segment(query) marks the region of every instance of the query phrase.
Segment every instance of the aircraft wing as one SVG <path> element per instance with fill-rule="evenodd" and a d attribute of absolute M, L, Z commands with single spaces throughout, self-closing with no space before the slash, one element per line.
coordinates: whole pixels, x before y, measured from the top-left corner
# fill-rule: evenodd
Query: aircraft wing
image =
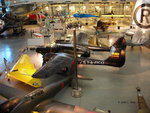
<path fill-rule="evenodd" d="M 110 51 L 110 48 L 108 47 L 104 48 L 104 47 L 90 46 L 88 48 L 93 51 Z"/>
<path fill-rule="evenodd" d="M 40 79 L 34 78 L 32 76 L 36 71 L 35 67 L 34 66 L 30 60 L 29 56 L 26 54 L 22 55 L 21 57 L 11 70 L 7 75 L 9 77 L 11 77 L 27 84 L 34 87 L 41 87 L 42 84 Z"/>
<path fill-rule="evenodd" d="M 5 84 L 0 83 L 0 95 L 3 97 L 8 99 L 13 97 L 23 95 L 27 93 L 23 91 L 9 86 L 3 85 Z"/>
<path fill-rule="evenodd" d="M 87 110 L 87 109 L 79 107 L 79 106 L 67 104 L 56 101 L 51 101 L 47 102 L 44 102 L 37 106 L 34 110 L 34 112 L 44 113 L 42 112 L 51 113 L 55 113 L 53 112 L 62 113 L 98 113 L 96 112 Z M 97 112 L 100 113 L 107 113 L 105 112 Z"/>

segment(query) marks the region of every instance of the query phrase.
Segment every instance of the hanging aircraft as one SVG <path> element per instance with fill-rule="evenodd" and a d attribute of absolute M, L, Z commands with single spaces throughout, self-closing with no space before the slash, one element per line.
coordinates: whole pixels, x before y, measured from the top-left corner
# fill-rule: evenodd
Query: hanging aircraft
<path fill-rule="evenodd" d="M 79 18 L 83 18 L 96 17 L 100 17 L 98 16 L 94 16 L 96 15 L 87 14 L 77 13 L 72 15 L 74 16 L 73 17 Z"/>
<path fill-rule="evenodd" d="M 103 32 L 106 31 L 111 24 L 110 22 L 103 22 L 100 20 L 97 22 L 97 26 L 94 26 L 95 29 L 96 29 L 97 32 L 98 30 L 102 30 Z M 82 14 L 82 13 L 76 13 L 76 14 L 73 14 L 73 17 L 75 17 L 75 18 L 80 18 L 81 20 L 82 18 L 93 18 L 93 17 L 100 17 L 101 16 L 91 15 L 91 14 Z M 82 28 L 80 27 L 81 24 L 77 24 L 77 26 L 75 25 L 75 26 L 73 25 L 74 23 L 71 23 L 69 24 L 70 25 L 69 27 L 76 27 L 79 26 L 80 28 Z M 72 24 L 72 25 L 71 24 Z"/>
<path fill-rule="evenodd" d="M 104 48 L 102 47 L 83 45 L 85 46 L 81 45 L 77 45 L 77 52 L 78 56 L 82 56 L 78 58 L 78 63 L 85 64 L 102 65 L 106 65 L 118 67 L 122 67 L 124 65 L 125 61 L 125 56 L 126 42 L 124 38 L 123 37 L 119 38 L 111 47 Z M 74 48 L 73 44 L 56 44 L 55 46 L 51 47 L 40 47 L 36 48 L 36 52 L 39 53 L 41 53 L 43 56 L 43 64 L 49 60 L 49 56 L 51 56 L 51 52 L 52 53 L 61 52 L 63 52 L 73 54 L 73 50 Z M 90 50 L 95 51 L 106 51 L 111 52 L 111 56 L 108 59 L 104 60 L 100 61 L 102 60 L 88 59 L 86 58 L 89 57 L 90 57 Z M 50 54 L 48 54 L 46 53 L 50 53 Z"/>
<path fill-rule="evenodd" d="M 22 17 L 19 17 L 10 11 L 6 11 L 7 7 L 4 0 L 1 0 L 1 3 L 2 7 L 1 5 L 2 10 L 2 14 L 0 14 L 0 19 L 3 23 L 3 26 L 1 26 L 0 33 L 0 34 L 7 30 L 12 29 L 13 29 L 13 32 L 17 34 L 18 33 L 22 33 L 24 31 L 23 27 L 24 21 L 25 23 L 26 18 Z"/>
<path fill-rule="evenodd" d="M 39 79 L 43 82 L 42 87 L 35 89 L 31 91 L 27 91 L 25 92 L 20 89 L 15 88 L 4 84 L 5 83 L 0 83 L 0 95 L 8 99 L 9 100 L 7 100 L 0 104 L 0 112 L 3 113 L 29 113 L 33 112 L 44 113 L 90 113 L 96 113 L 80 107 L 78 106 L 66 104 L 59 102 L 54 99 L 55 95 L 65 87 L 71 83 L 75 75 L 75 65 L 73 57 L 67 54 L 63 53 L 58 53 L 60 54 L 55 54 L 52 59 L 48 61 L 45 65 L 31 76 L 35 79 Z M 19 67 L 14 70 L 13 71 L 15 72 L 20 71 Z M 24 66 L 25 60 L 24 63 L 20 65 L 20 66 L 24 67 Z M 25 73 L 24 74 L 25 76 L 29 76 Z M 25 68 L 29 68 L 31 67 L 27 67 Z"/>
<path fill-rule="evenodd" d="M 13 29 L 13 33 L 20 33 L 24 31 L 23 26 L 24 23 L 23 23 L 25 19 L 26 18 L 16 17 L 18 16 L 11 14 L 13 13 L 8 13 L 10 14 L 5 14 L 1 15 L 0 19 L 1 17 L 1 19 L 4 23 L 5 24 L 1 27 L 0 32 L 0 34 L 7 30 L 12 29 Z"/>
<path fill-rule="evenodd" d="M 24 8 L 23 5 L 27 5 L 27 4 L 29 5 L 30 3 L 30 5 L 34 4 L 34 2 L 30 2 L 20 3 L 10 5 L 6 5 L 5 0 L 1 0 L 1 5 L 3 6 L 0 6 L 1 9 L 2 7 L 2 14 L 0 14 L 0 25 L 1 23 L 0 30 L 0 34 L 7 30 L 13 29 L 13 33 L 22 33 L 24 31 L 23 26 L 23 25 L 30 24 L 37 24 L 37 19 L 41 19 L 41 20 L 45 18 L 45 16 L 41 14 L 36 14 L 36 12 L 38 12 L 43 8 L 39 8 L 39 7 L 32 11 L 28 11 L 28 14 L 27 12 L 25 13 L 24 11 L 24 14 L 17 14 L 20 12 L 14 13 L 17 9 L 16 7 L 22 6 L 22 10 Z M 13 7 L 15 10 L 13 13 L 11 10 Z M 26 8 L 28 6 L 24 7 Z M 8 9 L 9 7 L 9 11 Z"/>
<path fill-rule="evenodd" d="M 126 35 L 127 35 L 131 36 L 131 40 L 132 39 L 130 43 L 128 44 L 134 46 L 134 45 L 136 46 L 140 45 L 139 46 L 143 45 L 144 46 L 150 46 L 150 1 L 148 0 L 137 0 L 135 5 L 135 9 L 134 7 L 132 18 L 133 20 L 132 24 L 131 29 L 127 30 Z"/>

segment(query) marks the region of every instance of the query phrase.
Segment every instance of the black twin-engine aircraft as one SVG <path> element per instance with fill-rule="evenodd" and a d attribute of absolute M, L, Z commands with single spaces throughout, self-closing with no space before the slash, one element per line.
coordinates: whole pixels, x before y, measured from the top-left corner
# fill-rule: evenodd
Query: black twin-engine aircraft
<path fill-rule="evenodd" d="M 120 38 L 110 47 L 105 48 L 101 47 L 93 46 L 89 46 L 77 45 L 77 54 L 81 56 L 79 57 L 78 58 L 78 64 L 82 64 L 97 65 L 107 65 L 117 67 L 122 67 L 124 65 L 125 61 L 125 56 L 126 42 L 124 38 L 122 37 Z M 41 53 L 43 56 L 43 64 L 49 60 L 53 55 L 53 53 L 59 52 L 63 52 L 73 54 L 73 50 L 74 48 L 72 44 L 63 44 L 65 43 L 61 44 L 59 43 L 52 47 L 40 47 L 36 48 L 36 52 L 39 53 Z M 104 60 L 99 60 L 87 58 L 91 56 L 91 55 L 90 51 L 106 51 L 111 52 L 111 54 L 108 58 Z"/>

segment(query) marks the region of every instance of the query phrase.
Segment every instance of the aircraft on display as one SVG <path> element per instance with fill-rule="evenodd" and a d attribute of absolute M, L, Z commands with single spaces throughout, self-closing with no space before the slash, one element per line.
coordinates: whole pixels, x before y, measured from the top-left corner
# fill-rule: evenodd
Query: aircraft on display
<path fill-rule="evenodd" d="M 95 65 L 105 65 L 117 67 L 121 67 L 124 65 L 125 61 L 125 49 L 126 43 L 124 39 L 125 38 L 119 38 L 114 44 L 111 48 L 100 48 L 96 47 L 92 48 L 93 50 L 106 51 L 111 51 L 111 55 L 107 58 L 104 60 L 94 59 L 88 58 L 86 57 L 90 57 L 90 51 L 81 46 L 83 48 L 78 48 L 78 54 L 81 54 L 81 57 L 78 57 L 77 62 L 78 64 Z M 29 56 L 25 54 L 20 57 L 20 58 L 10 71 L 7 73 L 7 77 L 10 78 L 17 80 L 36 88 L 41 87 L 42 87 L 44 83 L 39 79 L 34 76 L 35 73 L 39 71 L 34 67 L 34 65 L 30 60 Z M 72 53 L 73 49 L 73 47 L 72 46 L 68 47 L 68 46 L 63 45 L 55 48 L 37 48 L 36 52 L 41 53 L 43 56 L 43 66 L 47 65 L 48 62 L 54 58 L 52 57 L 58 56 L 56 55 L 62 54 L 63 56 L 62 52 L 68 53 L 73 57 Z M 91 78 L 81 77 L 83 76 L 79 76 L 77 77 L 82 79 L 82 78 L 90 80 L 89 79 Z M 44 74 L 46 71 L 41 71 L 44 72 L 38 75 L 40 76 L 44 76 Z M 59 71 L 59 69 L 55 68 L 57 69 L 53 72 L 55 73 L 55 71 Z M 42 67 L 43 69 L 44 70 L 46 68 Z M 79 53 L 80 52 L 82 53 Z"/>
<path fill-rule="evenodd" d="M 103 32 L 107 30 L 111 23 L 106 22 L 102 22 L 100 19 L 97 23 L 97 24 L 98 25 L 93 27 L 97 30 L 95 31 L 99 30 L 102 30 Z M 89 14 L 85 14 L 84 12 L 84 14 L 80 13 L 75 13 L 77 14 L 73 14 L 73 17 L 82 19 L 83 18 L 87 18 L 100 17 L 100 16 L 93 15 Z M 75 26 L 73 22 L 71 26 L 71 24 L 69 24 L 70 26 L 68 27 L 72 26 L 70 27 L 76 27 L 74 28 L 79 27 L 81 28 L 82 24 L 75 24 Z"/>
<path fill-rule="evenodd" d="M 75 75 L 75 64 L 73 56 L 69 54 L 63 53 L 51 53 L 50 56 L 51 54 L 50 60 L 45 63 L 40 69 L 36 71 L 28 56 L 25 54 L 22 56 L 10 71 L 7 75 L 8 78 L 13 78 L 17 80 L 27 84 L 37 89 L 30 90 L 26 91 L 17 88 L 13 85 L 13 81 L 9 83 L 9 85 L 2 81 L 1 80 L 0 87 L 0 95 L 5 98 L 9 99 L 0 104 L 0 111 L 3 113 L 22 113 L 22 111 L 25 113 L 29 113 L 33 111 L 35 112 L 39 112 L 54 113 L 54 112 L 61 113 L 95 113 L 77 106 L 62 103 L 58 102 L 53 99 L 56 94 L 67 85 L 71 84 Z M 85 62 L 84 64 L 90 64 L 99 65 L 111 65 L 115 65 L 118 63 L 117 60 L 121 59 L 125 60 L 124 47 L 121 46 L 124 45 L 124 38 L 121 38 L 115 42 L 117 43 L 113 45 L 115 49 L 115 46 L 123 48 L 121 50 L 117 48 L 116 49 L 108 59 L 103 61 L 99 60 L 89 59 L 89 60 L 82 57 L 78 60 L 78 64 Z M 85 77 L 80 75 L 80 77 L 78 78 L 85 80 L 90 80 Z"/>
<path fill-rule="evenodd" d="M 94 16 L 96 15 L 87 14 L 77 13 L 72 15 L 77 18 L 83 18 L 96 17 L 100 17 L 98 16 Z"/>
<path fill-rule="evenodd" d="M 4 23 L 1 25 L 0 34 L 7 30 L 12 29 L 13 29 L 13 32 L 16 33 L 22 33 L 20 32 L 24 31 L 23 26 L 24 23 L 23 22 L 27 19 L 23 17 L 18 17 L 18 16 L 10 12 L 11 11 L 7 12 L 6 9 L 7 7 L 4 0 L 1 0 L 2 14 L 0 14 L 1 23 Z"/>
<path fill-rule="evenodd" d="M 22 33 L 20 32 L 24 31 L 23 26 L 24 23 L 23 23 L 25 20 L 25 18 L 18 17 L 15 15 L 11 13 L 9 14 L 5 14 L 1 15 L 0 19 L 1 17 L 1 19 L 4 23 L 0 30 L 0 34 L 7 30 L 12 29 L 13 29 L 13 33 Z"/>
<path fill-rule="evenodd" d="M 31 76 L 36 79 L 39 79 L 43 82 L 42 87 L 36 89 L 32 91 L 27 92 L 21 91 L 18 89 L 0 83 L 0 95 L 8 99 L 4 102 L 0 104 L 0 111 L 3 113 L 20 113 L 25 112 L 23 113 L 39 112 L 44 113 L 42 112 L 49 113 L 90 113 L 97 113 L 95 112 L 91 112 L 88 110 L 78 107 L 79 106 L 70 105 L 58 102 L 53 99 L 58 92 L 66 86 L 70 84 L 74 77 L 75 73 L 75 65 L 73 57 L 67 54 L 63 53 L 58 53 L 60 54 L 57 54 L 35 73 Z M 12 70 L 15 72 L 20 71 L 16 69 L 17 70 Z M 23 64 L 26 63 L 25 61 Z M 26 74 L 25 72 L 24 75 Z"/>
<path fill-rule="evenodd" d="M 127 30 L 126 35 L 127 35 L 131 36 L 131 40 L 132 39 L 130 43 L 128 44 L 133 46 L 136 45 L 134 46 L 138 45 L 136 46 L 140 45 L 139 46 L 141 45 L 146 46 L 150 46 L 150 1 L 148 0 L 137 0 L 135 6 L 133 13 L 133 15 L 132 20 L 133 18 L 132 27 L 131 25 L 132 29 Z"/>
<path fill-rule="evenodd" d="M 37 24 L 37 19 L 44 19 L 45 17 L 44 15 L 40 14 L 35 14 L 35 12 L 37 12 L 41 9 L 43 8 L 37 8 L 33 11 L 27 12 L 29 13 L 21 14 L 16 14 L 10 10 L 11 11 L 7 11 L 9 7 L 9 9 L 16 7 L 18 7 L 24 5 L 30 4 L 34 4 L 34 2 L 30 2 L 20 3 L 10 5 L 6 5 L 5 0 L 1 0 L 1 5 L 3 6 L 0 6 L 2 9 L 2 14 L 0 14 L 0 34 L 7 30 L 12 29 L 13 29 L 13 32 L 16 33 L 21 33 L 23 30 L 24 32 L 23 25 L 30 24 Z"/>
<path fill-rule="evenodd" d="M 113 44 L 113 46 L 105 48 L 101 47 L 93 46 L 83 45 L 85 46 L 81 45 L 77 45 L 77 52 L 78 56 L 82 56 L 78 58 L 78 63 L 84 64 L 101 65 L 106 65 L 118 67 L 122 67 L 124 65 L 125 61 L 125 56 L 126 42 L 124 38 L 122 36 L 121 38 L 117 38 L 119 39 Z M 36 48 L 36 52 L 39 53 L 41 53 L 43 56 L 43 64 L 49 60 L 49 56 L 51 56 L 51 54 L 51 53 L 62 52 L 73 54 L 73 50 L 74 48 L 73 44 L 67 44 L 65 43 L 61 44 L 59 43 L 52 47 L 40 47 Z M 90 50 L 95 51 L 107 51 L 111 52 L 110 58 L 109 56 L 106 60 L 104 60 L 89 59 L 86 57 L 90 57 Z M 49 53 L 50 53 L 50 54 L 46 54 Z"/>
<path fill-rule="evenodd" d="M 7 100 L 0 104 L 0 111 L 3 113 L 22 113 L 22 111 L 25 113 L 29 113 L 33 112 L 40 113 L 67 113 L 96 113 L 80 107 L 78 106 L 66 104 L 58 101 L 54 100 L 55 95 L 66 86 L 70 84 L 73 79 L 75 70 L 75 64 L 73 58 L 73 57 L 68 54 L 64 53 L 60 53 L 54 55 L 51 60 L 50 60 L 41 68 L 35 73 L 34 73 L 32 77 L 38 79 L 39 79 L 43 82 L 42 87 L 35 89 L 31 91 L 26 91 L 26 92 L 16 88 L 0 83 L 0 95 L 6 99 L 8 99 Z M 138 108 L 139 109 L 138 113 L 149 113 L 149 110 L 145 100 L 141 92 L 140 88 L 137 88 Z M 25 60 L 23 64 L 22 62 L 22 67 L 26 62 Z M 103 113 L 109 113 L 107 112 L 102 112 Z M 13 71 L 17 71 L 19 70 L 15 70 Z M 102 113 L 100 112 L 98 112 L 98 113 Z"/>

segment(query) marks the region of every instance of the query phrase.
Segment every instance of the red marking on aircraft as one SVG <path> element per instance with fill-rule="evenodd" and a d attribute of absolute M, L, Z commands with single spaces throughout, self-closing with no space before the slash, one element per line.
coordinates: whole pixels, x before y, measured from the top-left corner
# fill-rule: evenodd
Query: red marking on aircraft
<path fill-rule="evenodd" d="M 61 84 L 61 88 L 64 88 L 65 86 L 64 82 L 62 83 Z"/>
<path fill-rule="evenodd" d="M 30 14 L 28 15 L 29 19 L 34 20 L 40 19 L 44 19 L 46 17 L 43 15 L 37 14 L 39 15 L 34 14 Z"/>
<path fill-rule="evenodd" d="M 38 38 L 43 38 L 44 36 L 42 34 L 38 33 L 33 33 L 33 37 L 34 36 Z"/>

